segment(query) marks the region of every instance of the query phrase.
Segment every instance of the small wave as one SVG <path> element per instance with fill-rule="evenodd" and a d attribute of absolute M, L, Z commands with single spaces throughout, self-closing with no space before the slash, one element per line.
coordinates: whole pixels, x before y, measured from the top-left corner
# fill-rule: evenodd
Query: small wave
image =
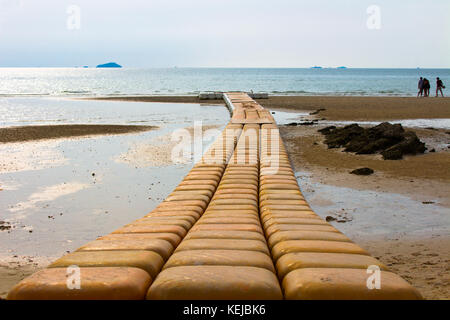
<path fill-rule="evenodd" d="M 87 90 L 65 90 L 63 91 L 60 92 L 64 94 L 70 93 L 68 94 L 87 94 L 92 93 L 91 91 Z"/>
<path fill-rule="evenodd" d="M 288 94 L 286 95 L 293 94 L 314 94 L 315 92 L 299 90 L 294 90 L 282 91 L 272 90 L 274 91 L 269 91 L 269 93 L 276 94 Z"/>

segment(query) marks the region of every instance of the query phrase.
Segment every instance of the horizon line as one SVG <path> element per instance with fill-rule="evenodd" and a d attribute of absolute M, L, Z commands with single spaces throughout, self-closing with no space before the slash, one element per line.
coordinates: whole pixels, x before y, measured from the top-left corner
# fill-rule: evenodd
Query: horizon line
<path fill-rule="evenodd" d="M 5 69 L 9 68 L 12 69 L 30 69 L 34 68 L 36 69 L 40 68 L 45 69 L 111 69 L 314 69 L 318 70 L 323 69 L 387 69 L 407 69 L 411 70 L 432 69 L 450 69 L 450 67 L 356 67 L 338 66 L 334 67 L 326 66 L 319 66 L 297 67 L 286 67 L 288 66 L 280 67 L 241 67 L 235 66 L 231 67 L 219 66 L 139 66 L 141 67 L 132 66 L 126 67 L 128 66 L 115 67 L 97 68 L 97 66 L 82 65 L 84 66 L 0 66 L 0 68 Z"/>

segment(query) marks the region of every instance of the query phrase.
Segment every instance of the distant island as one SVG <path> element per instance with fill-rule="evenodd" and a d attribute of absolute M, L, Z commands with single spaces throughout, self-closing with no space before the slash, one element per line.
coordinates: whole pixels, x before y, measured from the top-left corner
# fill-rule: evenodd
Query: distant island
<path fill-rule="evenodd" d="M 96 69 L 97 68 L 122 68 L 122 66 L 114 62 L 110 62 L 108 63 L 97 65 Z"/>
<path fill-rule="evenodd" d="M 337 69 L 347 69 L 347 67 L 343 66 L 339 66 L 341 67 L 337 67 Z"/>
<path fill-rule="evenodd" d="M 318 66 L 313 66 L 315 67 L 311 67 L 311 69 L 322 69 L 322 67 Z"/>

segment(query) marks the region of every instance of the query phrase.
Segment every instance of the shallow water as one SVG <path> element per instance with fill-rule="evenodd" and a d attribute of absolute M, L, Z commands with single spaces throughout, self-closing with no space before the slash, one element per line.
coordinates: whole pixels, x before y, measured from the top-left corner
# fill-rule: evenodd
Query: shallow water
<path fill-rule="evenodd" d="M 430 127 L 438 129 L 450 129 L 450 119 L 402 119 L 400 120 L 385 120 L 391 123 L 398 123 L 405 127 L 416 128 L 426 128 Z M 307 121 L 312 119 L 315 117 L 310 115 L 306 112 L 294 112 L 278 111 L 274 111 L 273 115 L 278 125 L 284 125 L 288 124 L 292 122 Z M 339 126 L 343 126 L 355 123 L 365 126 L 375 126 L 385 121 L 334 121 L 324 120 L 319 122 L 319 124 L 329 126 L 334 125 Z"/>
<path fill-rule="evenodd" d="M 340 217 L 348 222 L 341 223 L 334 221 L 330 223 L 352 239 L 364 238 L 362 239 L 385 237 L 391 239 L 402 236 L 418 237 L 438 235 L 443 236 L 450 236 L 450 216 L 448 208 L 433 204 L 425 204 L 400 194 L 362 190 L 334 186 L 315 182 L 310 173 L 306 172 L 297 172 L 296 175 L 302 192 L 314 211 L 323 218 L 330 215 Z"/>
<path fill-rule="evenodd" d="M 147 153 L 148 161 L 137 163 L 131 159 L 120 161 L 121 157 L 138 146 L 158 145 L 162 147 L 153 152 L 169 152 L 165 143 L 174 130 L 194 126 L 194 119 L 208 125 L 217 124 L 220 131 L 229 120 L 228 110 L 222 106 L 204 106 L 193 104 L 170 104 L 75 101 L 72 111 L 75 118 L 66 121 L 67 111 L 56 115 L 53 120 L 61 123 L 87 121 L 95 124 L 94 117 L 101 123 L 126 123 L 139 119 L 139 115 L 148 114 L 145 125 L 158 125 L 161 129 L 135 134 L 117 135 L 4 144 L 0 146 L 1 160 L 11 159 L 5 163 L 12 170 L 0 170 L 0 218 L 14 228 L 0 232 L 0 257 L 7 260 L 15 255 L 58 257 L 68 250 L 74 250 L 79 246 L 145 215 L 167 196 L 193 166 L 193 162 L 182 164 L 152 162 L 159 154 Z M 81 111 L 76 121 L 77 110 L 92 110 L 93 117 Z M 56 102 L 51 99 L 42 99 L 37 108 L 43 107 L 47 101 Z M 36 123 L 31 116 L 19 124 Z M 213 139 L 203 142 L 204 152 Z M 7 124 L 18 124 L 14 119 L 8 117 Z M 108 113 L 112 104 L 114 112 Z"/>
<path fill-rule="evenodd" d="M 66 98 L 8 97 L 2 97 L 0 101 L 0 127 L 24 125 L 54 124 L 106 124 L 163 125 L 167 123 L 183 123 L 196 120 L 221 121 L 229 117 L 226 109 L 217 105 L 205 105 L 176 103 L 178 104 L 117 101 L 87 100 L 74 100 Z M 217 109 L 224 109 L 217 113 Z"/>
<path fill-rule="evenodd" d="M 275 111 L 271 111 L 273 117 L 278 125 L 283 125 L 294 122 L 305 121 L 313 118 L 313 116 L 309 115 L 309 112 L 301 112 L 303 111 L 295 112 Z"/>

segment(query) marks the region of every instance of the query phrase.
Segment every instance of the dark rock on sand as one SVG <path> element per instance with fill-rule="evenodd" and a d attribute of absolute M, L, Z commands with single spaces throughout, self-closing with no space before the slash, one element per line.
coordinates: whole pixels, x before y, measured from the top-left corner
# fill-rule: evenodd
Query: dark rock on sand
<path fill-rule="evenodd" d="M 303 126 L 316 125 L 318 122 L 318 120 L 314 120 L 310 121 L 305 121 L 297 123 L 296 122 L 288 123 L 287 126 Z"/>
<path fill-rule="evenodd" d="M 6 223 L 4 223 L 0 225 L 0 231 L 7 231 L 11 229 L 12 227 L 12 226 Z"/>
<path fill-rule="evenodd" d="M 415 133 L 408 131 L 403 134 L 404 139 L 398 143 L 386 149 L 385 151 L 381 152 L 385 160 L 391 160 L 401 159 L 403 155 L 407 154 L 411 154 L 424 153 L 426 149 L 425 147 L 425 143 L 421 142 Z M 401 154 L 400 158 L 397 157 Z"/>
<path fill-rule="evenodd" d="M 364 176 L 370 175 L 374 173 L 374 170 L 370 168 L 364 167 L 366 168 L 362 168 L 356 169 L 350 172 L 351 174 L 360 175 L 366 175 Z"/>
<path fill-rule="evenodd" d="M 410 154 L 424 153 L 426 149 L 425 144 L 421 142 L 415 133 L 410 131 L 405 131 L 401 125 L 385 122 L 367 129 L 361 127 L 357 124 L 352 124 L 341 128 L 337 128 L 333 126 L 327 127 L 318 131 L 326 136 L 325 142 L 329 148 L 345 148 L 344 152 L 354 152 L 357 154 L 369 154 L 382 153 L 384 160 L 393 160 L 402 159 L 403 155 Z"/>
<path fill-rule="evenodd" d="M 305 126 L 310 125 L 314 125 L 318 123 L 318 120 L 315 120 L 311 121 L 305 121 L 297 124 L 300 125 Z"/>
<path fill-rule="evenodd" d="M 336 126 L 329 126 L 322 129 L 320 129 L 317 131 L 326 135 L 327 134 L 331 132 L 329 131 L 336 129 Z"/>

